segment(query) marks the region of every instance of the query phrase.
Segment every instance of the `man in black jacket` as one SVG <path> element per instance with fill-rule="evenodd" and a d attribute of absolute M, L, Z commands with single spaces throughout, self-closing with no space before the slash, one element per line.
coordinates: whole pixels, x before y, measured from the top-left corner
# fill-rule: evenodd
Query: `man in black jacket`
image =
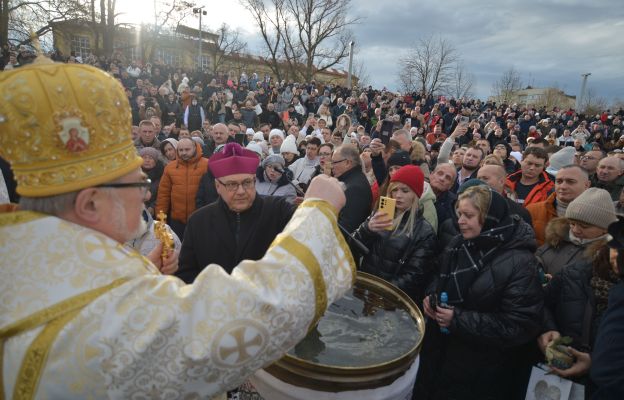
<path fill-rule="evenodd" d="M 339 215 L 338 221 L 348 232 L 352 232 L 367 218 L 371 211 L 372 194 L 370 185 L 362 170 L 359 152 L 355 146 L 349 145 L 344 145 L 336 148 L 332 156 L 332 170 L 334 177 L 345 184 L 345 194 L 347 198 L 347 203 Z"/>
<path fill-rule="evenodd" d="M 263 257 L 276 235 L 282 231 L 294 212 L 293 207 L 282 198 L 257 196 L 255 188 L 255 174 L 259 161 L 257 154 L 249 150 L 244 149 L 236 143 L 228 143 L 221 152 L 216 154 L 210 159 L 209 168 L 215 179 L 216 189 L 220 198 L 215 202 L 194 212 L 188 220 L 179 259 L 179 268 L 176 275 L 187 283 L 192 283 L 196 277 L 208 264 L 215 263 L 220 265 L 229 273 L 242 259 L 257 260 Z"/>

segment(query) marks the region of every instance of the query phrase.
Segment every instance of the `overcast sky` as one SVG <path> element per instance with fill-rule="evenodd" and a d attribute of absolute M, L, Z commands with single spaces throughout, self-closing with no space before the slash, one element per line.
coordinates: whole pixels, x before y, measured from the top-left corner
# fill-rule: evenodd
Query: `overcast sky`
<path fill-rule="evenodd" d="M 624 99 L 624 3 L 620 0 L 526 0 L 522 1 L 502 0 L 493 1 L 483 0 L 404 1 L 352 0 L 350 16 L 362 18 L 362 22 L 353 27 L 359 59 L 363 62 L 374 87 L 398 90 L 398 60 L 418 38 L 432 34 L 440 35 L 455 45 L 469 72 L 476 76 L 475 94 L 482 99 L 491 94 L 492 83 L 512 66 L 521 73 L 523 84 L 540 87 L 556 85 L 568 94 L 577 95 L 580 90 L 582 73 L 591 72 L 587 85 L 609 100 L 616 98 Z M 216 1 L 199 0 L 198 4 L 205 4 L 209 14 L 202 21 L 204 29 L 215 29 L 224 21 L 233 27 L 240 28 L 248 42 L 251 52 L 261 53 L 261 44 L 249 14 L 236 0 Z M 195 27 L 199 20 L 191 18 L 185 22 Z M 343 68 L 347 69 L 346 60 Z"/>

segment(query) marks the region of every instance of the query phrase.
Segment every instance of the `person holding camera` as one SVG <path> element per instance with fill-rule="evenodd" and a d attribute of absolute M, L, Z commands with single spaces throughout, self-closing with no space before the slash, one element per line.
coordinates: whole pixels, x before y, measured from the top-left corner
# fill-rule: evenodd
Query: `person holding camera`
<path fill-rule="evenodd" d="M 518 216 L 510 215 L 507 203 L 503 197 L 486 186 L 479 185 L 465 188 L 459 195 L 456 208 L 460 233 L 447 246 L 441 256 L 439 273 L 430 287 L 423 304 L 428 326 L 421 354 L 422 358 L 416 390 L 422 394 L 429 393 L 433 399 L 507 399 L 524 392 L 532 363 L 527 360 L 528 350 L 539 333 L 543 304 L 543 296 L 535 256 L 535 239 L 531 227 Z M 444 291 L 449 298 L 443 305 L 439 300 Z"/>
<path fill-rule="evenodd" d="M 386 212 L 378 211 L 361 224 L 354 234 L 355 238 L 359 240 L 369 249 L 369 253 L 364 256 L 360 270 L 380 277 L 395 285 L 409 295 L 415 302 L 420 303 L 424 296 L 424 290 L 435 267 L 436 234 L 432 226 L 419 210 L 419 202 L 424 190 L 424 175 L 420 168 L 414 165 L 404 165 L 393 174 L 387 189 L 387 196 L 396 200 L 396 209 L 394 219 L 389 218 Z"/>

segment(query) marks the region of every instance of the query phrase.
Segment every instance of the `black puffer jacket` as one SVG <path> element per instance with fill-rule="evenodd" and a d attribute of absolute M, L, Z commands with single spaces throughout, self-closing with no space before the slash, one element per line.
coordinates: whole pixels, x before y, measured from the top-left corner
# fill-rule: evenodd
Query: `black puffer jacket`
<path fill-rule="evenodd" d="M 562 269 L 560 273 L 556 274 L 546 287 L 545 291 L 544 332 L 552 330 L 559 331 L 562 336 L 572 336 L 574 347 L 582 351 L 589 351 L 593 342 L 594 334 L 597 327 L 593 323 L 595 310 L 593 293 L 590 284 L 592 273 L 592 263 L 587 261 L 570 264 Z M 582 336 L 586 330 L 586 337 Z"/>
<path fill-rule="evenodd" d="M 596 336 L 601 314 L 596 305 L 596 300 L 591 281 L 594 276 L 600 276 L 594 271 L 601 270 L 609 271 L 611 267 L 605 254 L 606 242 L 602 239 L 587 245 L 584 256 L 580 257 L 564 267 L 560 272 L 556 274 L 545 288 L 543 332 L 554 330 L 559 332 L 563 336 L 570 336 L 573 340 L 572 346 L 582 351 L 591 351 Z M 616 276 L 611 276 L 606 279 L 614 284 L 620 281 Z M 593 261 L 589 255 L 594 255 Z"/>
<path fill-rule="evenodd" d="M 362 271 L 378 276 L 398 287 L 410 296 L 416 303 L 420 305 L 424 296 L 424 290 L 431 279 L 435 269 L 435 259 L 437 240 L 435 233 L 431 225 L 420 214 L 415 221 L 412 237 L 402 234 L 390 235 L 390 232 L 379 234 L 368 229 L 368 220 L 364 221 L 360 227 L 355 233 L 355 237 L 364 243 L 370 250 L 369 254 L 364 257 L 360 267 Z M 409 213 L 404 213 L 399 232 L 409 217 Z M 404 259 L 403 265 L 399 262 Z"/>
<path fill-rule="evenodd" d="M 514 224 L 510 239 L 502 244 L 479 271 L 463 295 L 463 303 L 455 305 L 449 335 L 442 335 L 436 322 L 428 320 L 421 368 L 419 369 L 419 382 L 428 381 L 431 386 L 426 392 L 433 393 L 432 398 L 439 399 L 455 398 L 460 399 L 508 399 L 515 398 L 524 393 L 532 360 L 527 360 L 529 351 L 540 331 L 543 309 L 543 295 L 537 270 L 537 261 L 534 256 L 535 240 L 532 228 L 517 216 L 512 216 Z M 451 242 L 441 257 L 440 270 L 446 270 L 451 263 L 466 262 L 452 257 L 448 249 L 457 246 L 462 237 L 457 235 Z M 428 291 L 439 293 L 446 290 L 441 281 L 435 281 Z M 421 374 L 420 370 L 435 371 L 429 374 Z M 459 257 L 463 256 L 460 252 L 455 254 Z"/>
<path fill-rule="evenodd" d="M 498 351 L 524 343 L 532 339 L 539 332 L 541 315 L 543 306 L 543 296 L 537 270 L 537 261 L 533 254 L 535 250 L 535 240 L 532 228 L 518 217 L 514 215 L 516 224 L 511 240 L 502 246 L 488 264 L 483 267 L 473 282 L 461 306 L 456 307 L 451 327 L 452 334 L 463 341 L 486 346 L 490 350 Z M 441 263 L 454 262 L 444 253 Z M 453 247 L 453 242 L 462 238 L 458 235 L 448 247 Z"/>

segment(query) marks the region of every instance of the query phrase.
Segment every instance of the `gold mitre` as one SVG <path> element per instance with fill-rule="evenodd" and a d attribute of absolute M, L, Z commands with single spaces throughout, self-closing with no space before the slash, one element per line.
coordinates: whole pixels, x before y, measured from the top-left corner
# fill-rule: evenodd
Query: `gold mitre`
<path fill-rule="evenodd" d="M 0 155 L 10 162 L 17 181 L 17 191 L 21 196 L 40 197 L 61 194 L 108 182 L 127 174 L 142 164 L 131 139 L 131 115 L 129 103 L 122 86 L 113 77 L 99 69 L 87 65 L 55 63 L 40 56 L 30 65 L 0 73 Z"/>

